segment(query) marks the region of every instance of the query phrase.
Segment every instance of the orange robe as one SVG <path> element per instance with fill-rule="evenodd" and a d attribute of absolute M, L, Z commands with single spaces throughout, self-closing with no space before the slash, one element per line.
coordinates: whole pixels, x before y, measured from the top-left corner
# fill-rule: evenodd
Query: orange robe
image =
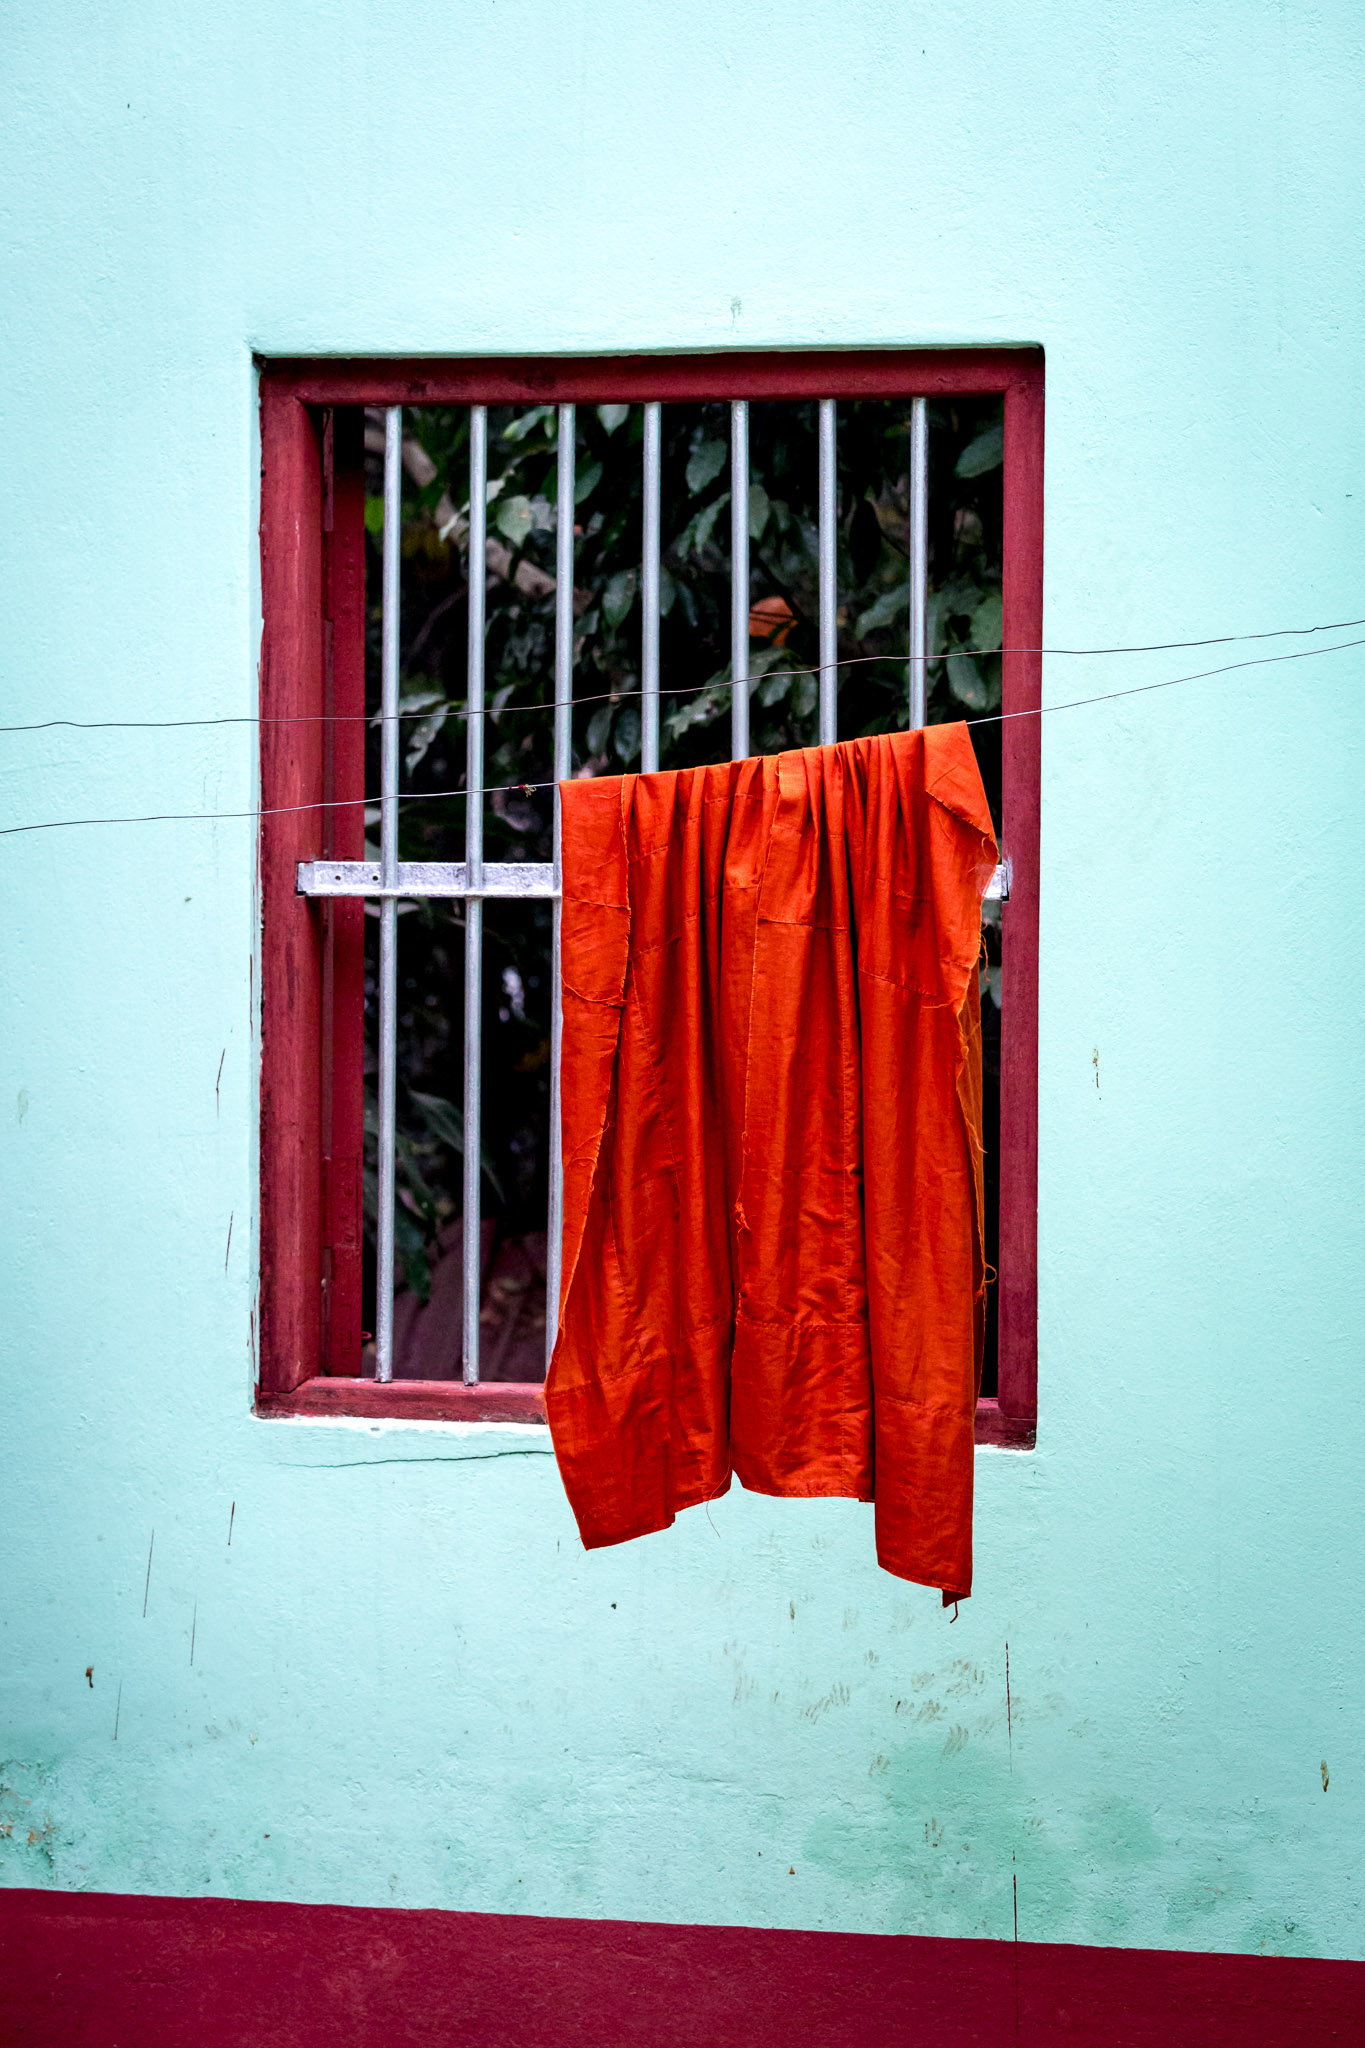
<path fill-rule="evenodd" d="M 978 972 L 981 898 L 998 854 L 968 728 L 958 723 L 697 769 L 563 783 L 562 1064 L 564 1215 L 560 1326 L 545 1395 L 557 1458 L 585 1546 L 604 1546 L 669 1526 L 678 1511 L 740 1484 L 761 1494 L 874 1499 L 877 1559 L 889 1572 L 963 1598 L 970 1591 L 973 1430 L 984 1324 L 983 1200 Z"/>

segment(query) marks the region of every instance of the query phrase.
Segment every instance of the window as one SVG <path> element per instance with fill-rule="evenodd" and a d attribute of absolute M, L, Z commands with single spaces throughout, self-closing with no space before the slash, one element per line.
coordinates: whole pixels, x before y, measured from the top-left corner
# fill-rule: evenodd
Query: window
<path fill-rule="evenodd" d="M 262 366 L 262 1284 L 258 1403 L 261 1411 L 537 1421 L 557 1253 L 553 1207 L 553 777 L 680 764 L 906 725 L 923 674 L 929 720 L 968 715 L 1000 833 L 1008 893 L 986 915 L 988 1230 L 997 1269 L 978 1441 L 1031 1443 L 1036 1409 L 1036 1009 L 1039 720 L 1040 659 L 1043 372 L 1037 350 L 276 365 Z M 465 788 L 484 790 L 467 844 Z"/>

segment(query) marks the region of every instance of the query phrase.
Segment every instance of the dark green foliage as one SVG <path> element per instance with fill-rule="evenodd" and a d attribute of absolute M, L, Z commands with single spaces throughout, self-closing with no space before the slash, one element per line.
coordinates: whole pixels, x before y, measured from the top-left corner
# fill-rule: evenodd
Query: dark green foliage
<path fill-rule="evenodd" d="M 490 413 L 486 671 L 485 858 L 547 860 L 551 857 L 551 793 L 496 785 L 547 784 L 551 774 L 557 417 L 552 407 Z M 468 413 L 462 408 L 407 412 L 404 430 L 429 460 L 410 455 L 404 483 L 403 639 L 404 788 L 427 799 L 402 806 L 402 858 L 463 858 L 467 588 Z M 678 405 L 663 408 L 662 689 L 661 765 L 676 768 L 724 758 L 729 746 L 729 455 L 727 407 Z M 612 405 L 577 412 L 574 773 L 603 775 L 639 766 L 641 408 Z M 906 724 L 909 405 L 867 401 L 839 411 L 840 737 L 871 734 Z M 808 403 L 751 406 L 751 602 L 759 608 L 751 650 L 751 746 L 762 753 L 816 740 L 817 663 L 816 408 Z M 931 667 L 930 720 L 993 712 L 1000 698 L 1001 428 L 997 401 L 931 408 L 931 649 L 950 658 Z M 460 1204 L 463 914 L 456 904 L 407 906 L 400 920 L 399 1252 L 410 1285 L 425 1292 L 430 1245 Z M 508 1232 L 544 1228 L 547 1165 L 550 919 L 547 905 L 490 905 L 484 911 L 484 1206 Z M 370 499 L 371 710 L 378 704 L 378 550 L 383 511 Z M 998 804 L 998 727 L 976 730 L 986 788 Z M 378 785 L 378 736 L 372 732 L 369 787 Z"/>

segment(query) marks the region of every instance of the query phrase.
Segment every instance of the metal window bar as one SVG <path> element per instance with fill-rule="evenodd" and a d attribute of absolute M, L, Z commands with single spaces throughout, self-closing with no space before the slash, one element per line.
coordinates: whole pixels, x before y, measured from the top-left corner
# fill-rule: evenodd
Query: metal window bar
<path fill-rule="evenodd" d="M 380 906 L 379 1081 L 376 1379 L 389 1382 L 393 1373 L 397 966 L 396 915 L 399 898 L 459 898 L 466 906 L 464 1073 L 463 1380 L 473 1386 L 479 1379 L 481 1136 L 482 904 L 487 898 L 553 900 L 551 1107 L 547 1280 L 547 1366 L 557 1333 L 563 1204 L 561 1129 L 561 818 L 558 786 L 554 795 L 554 856 L 552 864 L 483 862 L 485 577 L 487 488 L 487 411 L 471 406 L 466 860 L 460 864 L 398 861 L 399 681 L 402 411 L 394 405 L 385 414 L 382 622 L 380 861 L 300 862 L 296 885 L 303 896 L 376 898 Z M 556 786 L 571 774 L 574 606 L 575 407 L 558 407 L 553 774 Z M 662 407 L 654 401 L 644 407 L 644 502 L 642 544 L 642 771 L 658 768 Z M 749 468 L 747 403 L 731 406 L 731 592 L 732 758 L 745 758 L 749 748 Z M 819 740 L 829 745 L 837 739 L 837 416 L 834 400 L 819 401 Z M 913 730 L 927 720 L 928 401 L 912 399 L 909 609 L 909 724 Z M 999 864 L 985 894 L 988 902 L 1009 896 L 1008 861 Z"/>
<path fill-rule="evenodd" d="M 659 685 L 661 494 L 661 404 L 652 401 L 644 406 L 642 572 L 641 769 L 646 773 L 657 771 L 659 763 Z"/>
<path fill-rule="evenodd" d="M 468 887 L 465 916 L 463 1163 L 463 1379 L 466 1386 L 478 1383 L 481 1294 L 481 1077 L 484 754 L 484 677 L 486 582 L 487 408 L 478 404 L 470 410 L 470 496 L 469 500 L 466 821 L 466 863 Z"/>
<path fill-rule="evenodd" d="M 561 989 L 561 801 L 558 785 L 570 775 L 573 666 L 573 597 L 576 413 L 572 404 L 558 407 L 556 531 L 556 601 L 554 749 L 554 854 L 551 881 L 554 894 L 551 990 L 550 1148 L 547 1236 L 546 1371 L 557 1337 L 561 1271 L 563 1184 L 561 1097 L 562 994 Z"/>
<path fill-rule="evenodd" d="M 749 753 L 749 625 L 750 613 L 748 404 L 737 400 L 731 405 L 731 758 L 744 759 Z"/>
<path fill-rule="evenodd" d="M 387 893 L 380 905 L 377 1248 L 376 1379 L 391 1381 L 393 1366 L 393 1273 L 395 1228 L 397 937 L 397 902 Z M 401 538 L 401 407 L 388 407 L 385 418 L 383 509 L 380 863 L 382 886 L 391 891 L 397 878 L 399 724 L 398 711 Z"/>
<path fill-rule="evenodd" d="M 837 425 L 835 400 L 821 400 L 819 408 L 818 539 L 819 718 L 819 744 L 825 746 L 837 741 Z"/>
<path fill-rule="evenodd" d="M 927 722 L 928 510 L 928 430 L 926 397 L 920 396 L 912 399 L 911 432 L 909 606 L 909 729 L 922 728 Z"/>

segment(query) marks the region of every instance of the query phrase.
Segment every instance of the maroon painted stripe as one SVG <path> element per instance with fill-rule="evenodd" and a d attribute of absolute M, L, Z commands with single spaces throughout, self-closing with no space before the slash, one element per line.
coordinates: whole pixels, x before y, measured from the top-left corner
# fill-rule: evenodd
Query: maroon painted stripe
<path fill-rule="evenodd" d="M 1274 2048 L 1365 2039 L 1365 1964 L 1043 1944 L 520 1917 L 242 1901 L 0 1891 L 0 2037 L 14 2048 L 285 2048 L 404 2048 L 457 2042 L 468 2048 L 965 2048 L 1194 2048 Z"/>

